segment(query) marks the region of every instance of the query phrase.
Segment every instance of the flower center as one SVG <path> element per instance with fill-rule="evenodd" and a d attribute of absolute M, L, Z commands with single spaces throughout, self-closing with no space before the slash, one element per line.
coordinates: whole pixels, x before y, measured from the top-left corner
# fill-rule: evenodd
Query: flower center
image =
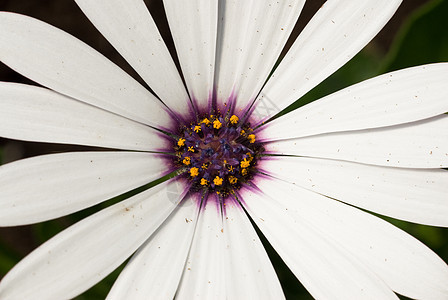
<path fill-rule="evenodd" d="M 249 123 L 241 121 L 240 116 L 227 114 L 214 114 L 202 115 L 197 121 L 180 127 L 177 140 L 174 149 L 176 153 L 175 164 L 185 170 L 184 175 L 191 184 L 190 191 L 201 193 L 216 193 L 222 197 L 226 197 L 249 182 L 256 172 L 257 161 L 263 150 L 262 144 L 258 142 Z"/>

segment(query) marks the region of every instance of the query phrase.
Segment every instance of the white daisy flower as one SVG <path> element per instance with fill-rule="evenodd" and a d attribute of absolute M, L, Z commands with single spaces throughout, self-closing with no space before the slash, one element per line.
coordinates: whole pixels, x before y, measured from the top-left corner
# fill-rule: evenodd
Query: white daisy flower
<path fill-rule="evenodd" d="M 305 1 L 273 1 L 163 0 L 184 78 L 186 88 L 143 0 L 75 0 L 85 14 L 153 90 L 153 94 L 95 50 L 65 32 L 30 17 L 6 12 L 0 13 L 0 58 L 7 66 L 45 87 L 0 82 L 0 136 L 13 139 L 94 146 L 115 149 L 111 151 L 79 152 L 45 155 L 0 166 L 0 226 L 12 226 L 40 222 L 73 213 L 144 185 L 171 173 L 174 177 L 88 217 L 50 239 L 15 266 L 0 282 L 0 299 L 72 299 L 98 282 L 132 256 L 107 297 L 113 299 L 181 298 L 278 299 L 284 298 L 280 283 L 250 220 L 254 221 L 297 278 L 316 299 L 397 299 L 397 293 L 416 299 L 448 299 L 448 266 L 436 254 L 410 235 L 359 208 L 406 221 L 448 227 L 447 172 L 441 168 L 448 168 L 447 63 L 433 64 L 393 72 L 351 86 L 280 117 L 270 120 L 348 61 L 374 37 L 395 12 L 401 0 L 328 0 L 311 20 L 270 77 L 270 73 L 302 9 Z"/>

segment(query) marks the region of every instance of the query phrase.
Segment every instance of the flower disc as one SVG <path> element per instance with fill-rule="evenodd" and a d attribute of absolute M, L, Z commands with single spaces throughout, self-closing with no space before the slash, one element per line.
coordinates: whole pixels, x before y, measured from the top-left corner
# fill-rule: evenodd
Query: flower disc
<path fill-rule="evenodd" d="M 263 151 L 262 144 L 257 141 L 249 122 L 244 121 L 240 117 L 228 111 L 223 114 L 219 112 L 199 115 L 195 121 L 179 126 L 178 138 L 175 143 L 174 148 L 176 154 L 175 165 L 185 170 L 184 175 L 191 184 L 190 191 L 198 193 L 215 193 L 223 197 L 228 196 L 252 179 L 256 171 L 257 160 Z"/>

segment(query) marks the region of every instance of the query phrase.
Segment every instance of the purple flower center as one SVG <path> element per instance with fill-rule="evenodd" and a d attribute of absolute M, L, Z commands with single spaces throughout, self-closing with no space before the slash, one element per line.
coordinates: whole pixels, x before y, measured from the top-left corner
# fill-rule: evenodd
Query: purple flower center
<path fill-rule="evenodd" d="M 258 142 L 249 122 L 245 122 L 238 116 L 227 111 L 223 114 L 218 112 L 200 115 L 196 121 L 179 126 L 178 137 L 175 143 L 174 148 L 176 155 L 174 159 L 175 165 L 184 171 L 183 175 L 191 184 L 190 191 L 203 194 L 215 193 L 222 197 L 226 197 L 232 194 L 250 181 L 256 173 L 257 161 L 263 151 L 262 144 Z"/>

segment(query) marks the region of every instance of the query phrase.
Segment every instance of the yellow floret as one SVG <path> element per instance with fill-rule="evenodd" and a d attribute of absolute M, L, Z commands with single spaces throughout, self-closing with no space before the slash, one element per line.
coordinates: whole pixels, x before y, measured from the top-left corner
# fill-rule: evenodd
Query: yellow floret
<path fill-rule="evenodd" d="M 194 167 L 190 169 L 190 173 L 191 177 L 195 177 L 199 175 L 199 169 L 196 167 Z"/>
<path fill-rule="evenodd" d="M 228 181 L 229 179 L 230 184 L 236 184 L 238 179 L 237 178 L 233 176 L 229 176 Z"/>
<path fill-rule="evenodd" d="M 223 181 L 223 179 L 218 176 L 216 176 L 214 180 L 213 179 L 214 184 L 218 186 L 222 185 Z"/>
<path fill-rule="evenodd" d="M 195 151 L 193 146 L 189 146 L 191 147 L 188 147 L 188 151 L 193 152 Z"/>
<path fill-rule="evenodd" d="M 248 134 L 248 139 L 250 143 L 254 143 L 256 139 L 255 136 L 255 134 L 250 134 L 249 136 Z"/>
<path fill-rule="evenodd" d="M 183 138 L 180 138 L 177 143 L 179 147 L 181 147 L 185 145 L 185 141 L 187 141 Z"/>
<path fill-rule="evenodd" d="M 218 120 L 215 120 L 213 123 L 213 127 L 216 129 L 220 129 L 222 127 L 222 123 Z"/>
<path fill-rule="evenodd" d="M 211 122 L 210 121 L 209 119 L 205 118 L 200 122 L 203 123 L 208 126 Z"/>
<path fill-rule="evenodd" d="M 240 162 L 240 164 L 241 168 L 245 168 L 249 167 L 250 163 L 250 161 L 245 158 L 244 157 L 243 161 Z"/>
<path fill-rule="evenodd" d="M 197 134 L 200 130 L 201 132 L 201 126 L 197 125 L 194 127 L 194 130 Z"/>
<path fill-rule="evenodd" d="M 185 157 L 183 160 L 183 164 L 188 165 L 192 162 L 191 161 L 190 157 Z"/>
<path fill-rule="evenodd" d="M 208 180 L 204 179 L 206 178 L 201 178 L 200 184 L 204 186 L 208 184 Z"/>
<path fill-rule="evenodd" d="M 248 173 L 247 169 L 242 169 L 241 172 L 243 176 L 246 176 Z"/>
<path fill-rule="evenodd" d="M 245 154 L 248 155 L 248 160 L 251 162 L 253 159 L 253 157 L 249 151 L 248 153 Z"/>
<path fill-rule="evenodd" d="M 230 122 L 231 124 L 235 124 L 238 123 L 239 119 L 236 115 L 232 115 L 230 118 Z"/>

